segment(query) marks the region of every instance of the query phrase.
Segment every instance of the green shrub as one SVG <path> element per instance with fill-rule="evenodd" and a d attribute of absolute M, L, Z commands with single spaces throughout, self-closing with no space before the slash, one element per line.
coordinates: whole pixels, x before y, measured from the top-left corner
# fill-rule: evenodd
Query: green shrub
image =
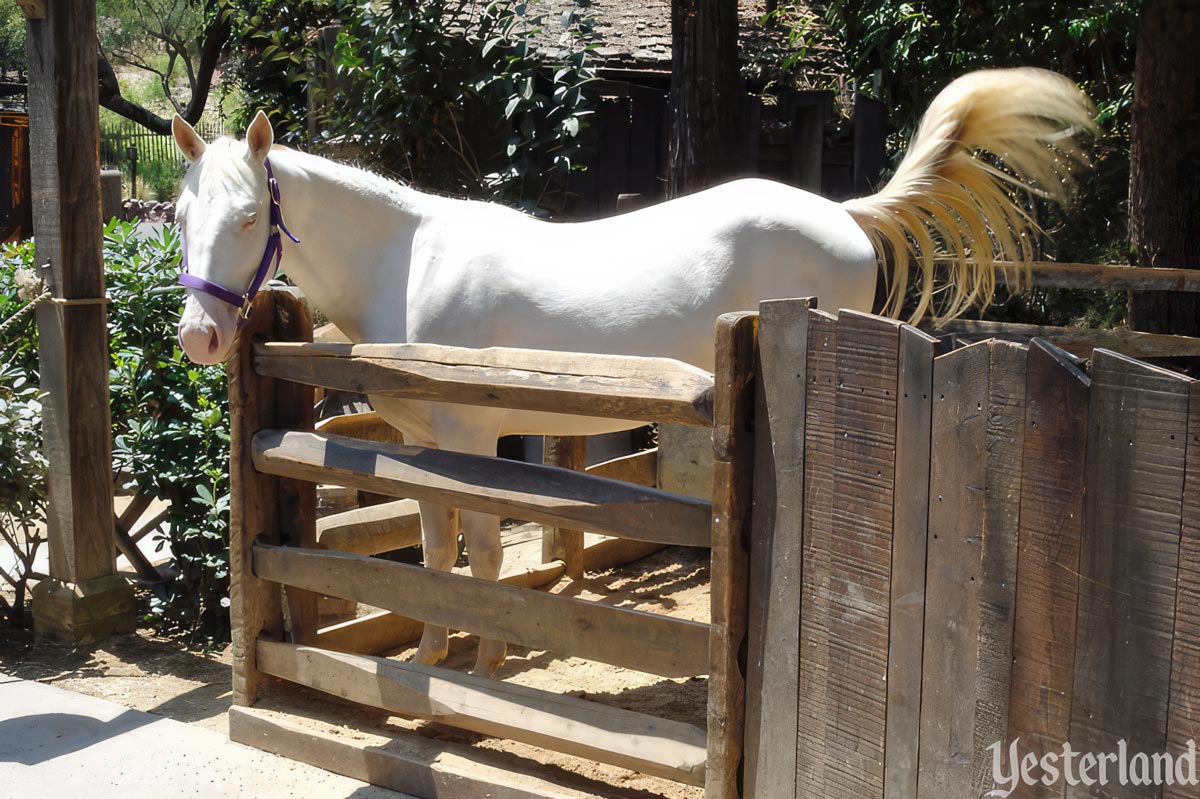
<path fill-rule="evenodd" d="M 150 619 L 163 628 L 185 629 L 204 640 L 222 640 L 228 637 L 228 437 L 224 370 L 219 367 L 198 367 L 184 361 L 175 334 L 183 297 L 174 287 L 182 254 L 176 228 L 166 225 L 158 236 L 142 239 L 135 236 L 136 224 L 113 221 L 105 228 L 104 251 L 109 296 L 110 378 L 114 470 L 129 475 L 138 490 L 169 501 L 168 533 L 158 544 L 169 549 L 179 576 L 150 597 Z M 19 356 L 8 361 L 14 373 L 36 383 L 33 325 L 11 333 L 2 346 Z M 0 270 L 0 302 L 4 302 L 13 271 L 31 260 L 31 242 L 5 250 Z M 0 448 L 21 446 L 30 453 L 29 445 L 6 437 Z M 9 317 L 8 305 L 0 305 L 0 314 Z M 33 484 L 28 473 L 20 478 Z M 31 459 L 29 465 L 45 470 Z"/>

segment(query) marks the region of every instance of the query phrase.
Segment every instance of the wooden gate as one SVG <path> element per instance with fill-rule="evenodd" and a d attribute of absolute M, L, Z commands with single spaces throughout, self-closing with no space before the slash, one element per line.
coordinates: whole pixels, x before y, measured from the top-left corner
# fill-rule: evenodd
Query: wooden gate
<path fill-rule="evenodd" d="M 744 635 L 746 557 L 741 535 L 749 512 L 751 478 L 749 420 L 756 318 L 752 315 L 723 317 L 717 328 L 718 378 L 676 361 L 516 350 L 472 350 L 424 345 L 311 344 L 311 321 L 303 302 L 285 291 L 261 295 L 229 366 L 233 453 L 231 555 L 235 706 L 229 718 L 232 738 L 418 796 L 582 797 L 596 794 L 521 774 L 510 759 L 488 764 L 479 751 L 464 754 L 413 733 L 383 747 L 319 721 L 284 681 L 399 715 L 435 721 L 707 788 L 708 797 L 735 797 L 740 763 L 742 696 L 738 649 Z M 366 557 L 341 528 L 319 538 L 314 522 L 316 481 L 660 544 L 712 547 L 713 615 L 710 625 Z M 717 469 L 713 503 L 565 469 L 358 439 L 312 431 L 313 385 L 383 395 L 614 418 L 715 426 Z M 317 622 L 317 595 L 346 598 L 454 629 L 669 677 L 709 675 L 710 734 L 699 727 L 453 671 L 335 650 Z"/>

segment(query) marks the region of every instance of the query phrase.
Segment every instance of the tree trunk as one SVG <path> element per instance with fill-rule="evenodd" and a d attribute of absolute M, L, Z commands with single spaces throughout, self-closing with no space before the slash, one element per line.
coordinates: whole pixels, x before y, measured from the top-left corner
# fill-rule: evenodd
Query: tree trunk
<path fill-rule="evenodd" d="M 738 68 L 738 0 L 672 0 L 672 70 L 667 197 L 676 197 L 705 188 L 737 175 L 741 168 L 741 149 L 737 134 L 737 109 L 741 92 Z"/>
<path fill-rule="evenodd" d="M 1200 4 L 1193 0 L 1146 0 L 1141 16 L 1137 44 L 1131 156 L 1129 227 L 1138 265 L 1150 267 L 1200 268 L 1200 136 L 1200 60 L 1195 53 L 1200 37 Z M 1176 292 L 1133 292 L 1130 303 L 1130 323 L 1134 330 L 1200 336 L 1200 294 Z"/>

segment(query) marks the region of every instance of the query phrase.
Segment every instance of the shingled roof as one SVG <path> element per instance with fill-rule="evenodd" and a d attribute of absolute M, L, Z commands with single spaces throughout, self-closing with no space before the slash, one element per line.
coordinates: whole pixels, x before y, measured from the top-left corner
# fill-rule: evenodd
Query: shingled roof
<path fill-rule="evenodd" d="M 546 22 L 539 43 L 549 54 L 561 49 L 559 39 L 562 30 L 558 22 L 567 11 L 592 20 L 593 29 L 589 40 L 598 46 L 592 51 L 597 67 L 669 71 L 671 63 L 671 0 L 541 0 L 536 8 Z M 762 25 L 761 21 L 766 13 L 766 0 L 739 0 L 741 52 L 743 61 L 752 62 L 772 53 L 778 54 L 789 49 L 788 30 L 782 25 Z M 810 41 L 804 63 L 823 75 L 837 75 L 835 60 L 825 47 Z M 806 5 L 798 3 L 791 5 L 794 14 L 806 14 Z M 814 18 L 813 29 L 820 28 L 820 22 Z"/>

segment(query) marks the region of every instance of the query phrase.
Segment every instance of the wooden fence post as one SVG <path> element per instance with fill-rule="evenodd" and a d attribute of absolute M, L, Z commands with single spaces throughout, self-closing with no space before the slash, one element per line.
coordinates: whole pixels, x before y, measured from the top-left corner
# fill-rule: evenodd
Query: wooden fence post
<path fill-rule="evenodd" d="M 230 589 L 233 653 L 234 705 L 252 706 L 269 678 L 257 669 L 256 646 L 260 634 L 282 640 L 285 627 L 280 585 L 256 578 L 253 567 L 252 548 L 255 540 L 304 546 L 315 546 L 315 488 L 258 472 L 253 466 L 251 441 L 258 430 L 292 425 L 312 427 L 312 389 L 256 374 L 253 361 L 253 344 L 264 339 L 305 340 L 311 340 L 311 318 L 302 300 L 285 291 L 267 291 L 259 295 L 228 366 L 231 427 L 231 464 Z M 316 596 L 293 590 L 288 593 L 293 641 L 304 642 L 316 634 Z"/>
<path fill-rule="evenodd" d="M 548 527 L 543 534 L 542 561 L 562 560 L 565 565 L 567 577 L 580 580 L 584 575 L 584 531 Z M 556 436 L 545 436 L 543 463 L 579 471 L 586 470 L 587 450 L 587 438 L 583 436 L 560 437 Z"/>
<path fill-rule="evenodd" d="M 742 650 L 747 628 L 748 540 L 752 505 L 754 456 L 753 413 L 757 347 L 757 313 L 724 314 L 717 322 L 715 391 L 714 396 L 714 457 L 715 461 L 712 522 L 711 613 L 708 716 L 708 756 L 705 791 L 706 799 L 737 799 L 741 794 L 739 774 L 743 755 L 745 688 L 745 667 Z"/>
<path fill-rule="evenodd" d="M 56 2 L 27 22 L 32 195 L 37 262 L 55 300 L 37 308 L 45 448 L 49 463 L 47 520 L 51 579 L 39 583 L 32 594 L 36 633 L 80 644 L 117 632 L 132 631 L 135 624 L 132 588 L 115 571 L 107 335 L 100 216 L 100 181 L 98 157 L 98 85 L 95 53 L 96 5 L 90 0 Z"/>

